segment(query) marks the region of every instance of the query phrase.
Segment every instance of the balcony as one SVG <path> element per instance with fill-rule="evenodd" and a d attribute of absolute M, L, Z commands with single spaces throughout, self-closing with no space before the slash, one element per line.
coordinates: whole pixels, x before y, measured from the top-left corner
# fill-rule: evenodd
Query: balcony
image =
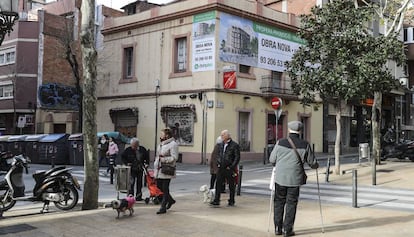
<path fill-rule="evenodd" d="M 261 77 L 262 80 L 260 88 L 261 93 L 266 97 L 276 96 L 289 97 L 294 97 L 295 95 L 292 90 L 291 87 L 291 80 L 289 79 L 282 79 L 276 76 L 269 75 L 265 75 Z"/>

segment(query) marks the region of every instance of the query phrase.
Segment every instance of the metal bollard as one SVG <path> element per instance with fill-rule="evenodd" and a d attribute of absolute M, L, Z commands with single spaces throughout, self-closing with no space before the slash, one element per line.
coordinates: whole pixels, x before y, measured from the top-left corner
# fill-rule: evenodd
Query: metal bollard
<path fill-rule="evenodd" d="M 372 160 L 372 185 L 376 185 L 376 159 L 375 156 Z"/>
<path fill-rule="evenodd" d="M 355 208 L 359 207 L 357 205 L 357 170 L 355 169 L 353 170 L 352 171 L 352 182 L 353 180 L 352 185 L 352 206 Z"/>
<path fill-rule="evenodd" d="M 241 192 L 242 175 L 243 171 L 243 165 L 240 165 L 239 168 L 238 182 L 237 189 L 237 196 L 240 196 Z"/>
<path fill-rule="evenodd" d="M 329 182 L 330 166 L 330 162 L 331 158 L 329 156 L 327 162 L 326 166 L 325 181 L 327 183 Z"/>
<path fill-rule="evenodd" d="M 263 155 L 264 153 L 263 158 L 263 164 L 266 164 L 266 162 L 268 155 L 267 148 L 264 148 L 264 152 Z"/>

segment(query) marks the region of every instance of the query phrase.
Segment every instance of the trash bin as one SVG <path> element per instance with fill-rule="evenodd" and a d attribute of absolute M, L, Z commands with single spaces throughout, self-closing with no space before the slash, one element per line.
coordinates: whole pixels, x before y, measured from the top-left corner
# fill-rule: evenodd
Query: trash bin
<path fill-rule="evenodd" d="M 366 160 L 370 161 L 370 151 L 369 144 L 367 143 L 360 143 L 359 146 L 359 161 L 360 163 L 362 159 L 368 159 Z"/>
<path fill-rule="evenodd" d="M 127 193 L 130 187 L 130 166 L 120 165 L 122 166 L 119 166 L 115 167 L 116 179 L 116 189 L 118 192 Z"/>
<path fill-rule="evenodd" d="M 39 140 L 39 163 L 42 164 L 61 165 L 69 164 L 68 140 L 69 134 L 50 134 Z"/>
<path fill-rule="evenodd" d="M 78 165 L 83 166 L 84 164 L 84 151 L 83 140 L 83 136 L 82 132 L 77 134 L 73 134 L 68 137 L 69 149 L 69 163 L 72 165 Z"/>
<path fill-rule="evenodd" d="M 39 140 L 48 135 L 46 134 L 38 134 L 36 135 L 28 135 L 25 139 L 25 151 L 27 156 L 31 159 L 31 163 L 36 164 L 38 164 L 39 160 L 39 156 L 38 145 Z"/>
<path fill-rule="evenodd" d="M 8 151 L 8 137 L 9 139 L 10 135 L 2 135 L 4 136 L 0 136 L 0 151 Z"/>
<path fill-rule="evenodd" d="M 27 135 L 13 135 L 8 138 L 8 150 L 14 155 L 25 154 L 25 137 L 26 139 Z"/>

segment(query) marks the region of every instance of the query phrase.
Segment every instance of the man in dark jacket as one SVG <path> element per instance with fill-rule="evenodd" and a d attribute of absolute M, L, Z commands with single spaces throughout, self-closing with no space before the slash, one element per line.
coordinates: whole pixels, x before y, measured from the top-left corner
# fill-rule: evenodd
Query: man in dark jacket
<path fill-rule="evenodd" d="M 295 235 L 293 229 L 300 189 L 300 186 L 304 184 L 304 178 L 305 174 L 303 166 L 305 162 L 313 169 L 317 169 L 319 166 L 309 143 L 299 137 L 300 133 L 303 129 L 303 124 L 298 121 L 293 121 L 288 123 L 289 134 L 287 138 L 279 140 L 272 151 L 269 160 L 273 164 L 275 165 L 275 187 L 274 210 L 274 215 L 275 235 L 282 235 L 282 229 L 284 236 L 291 236 Z M 298 155 L 294 150 L 293 144 L 296 148 Z"/>
<path fill-rule="evenodd" d="M 130 147 L 126 148 L 122 154 L 121 158 L 124 165 L 127 165 L 131 167 L 131 171 L 130 188 L 128 194 L 134 195 L 134 187 L 136 182 L 136 190 L 135 194 L 136 201 L 142 201 L 143 170 L 143 166 L 148 166 L 149 162 L 149 155 L 147 149 L 144 147 L 139 145 L 139 140 L 135 138 L 131 139 Z"/>
<path fill-rule="evenodd" d="M 217 179 L 216 184 L 222 184 L 226 179 L 229 185 L 230 195 L 228 202 L 228 206 L 234 206 L 235 202 L 235 183 L 236 169 L 239 163 L 240 159 L 240 148 L 238 144 L 231 139 L 231 136 L 228 130 L 223 130 L 221 133 L 221 137 L 223 141 L 220 145 L 219 148 L 218 156 L 216 156 L 218 169 L 217 175 Z M 216 185 L 215 198 L 209 205 L 215 206 L 220 206 L 221 185 Z"/>

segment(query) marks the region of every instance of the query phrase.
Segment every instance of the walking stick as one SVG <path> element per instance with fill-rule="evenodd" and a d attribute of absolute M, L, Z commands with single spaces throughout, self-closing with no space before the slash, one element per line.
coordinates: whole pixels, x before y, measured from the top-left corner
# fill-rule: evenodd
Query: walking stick
<path fill-rule="evenodd" d="M 322 233 L 324 233 L 324 227 L 323 218 L 322 211 L 321 202 L 320 189 L 319 182 L 318 173 L 318 169 L 316 169 L 316 173 L 317 185 L 318 193 L 319 205 L 320 213 L 321 221 L 322 229 Z"/>
<path fill-rule="evenodd" d="M 274 182 L 275 176 L 274 178 L 275 172 L 275 167 L 273 167 L 272 172 L 271 179 L 270 181 L 269 188 L 271 191 L 270 201 L 269 206 L 268 225 L 268 232 L 270 232 L 270 223 L 273 204 L 274 195 L 275 191 L 275 180 Z"/>

